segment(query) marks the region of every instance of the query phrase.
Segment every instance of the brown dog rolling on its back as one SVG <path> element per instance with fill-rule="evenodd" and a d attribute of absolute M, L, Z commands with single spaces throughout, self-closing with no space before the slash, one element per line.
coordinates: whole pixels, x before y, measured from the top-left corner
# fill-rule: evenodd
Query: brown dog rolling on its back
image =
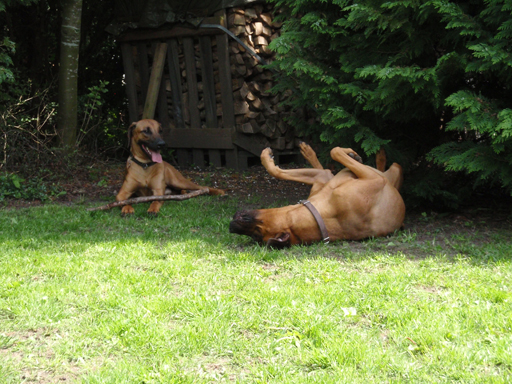
<path fill-rule="evenodd" d="M 128 137 L 131 154 L 127 161 L 126 168 L 126 173 L 122 187 L 116 197 L 117 201 L 125 200 L 136 194 L 144 196 L 162 196 L 170 189 L 177 190 L 195 190 L 206 188 L 198 185 L 187 179 L 169 163 L 163 161 L 159 151 L 167 145 L 162 138 L 162 127 L 156 120 L 145 119 L 131 124 L 128 130 Z M 159 201 L 153 201 L 148 210 L 149 214 L 157 215 L 163 203 Z M 131 214 L 135 211 L 131 205 L 127 205 L 122 208 L 122 215 Z M 209 187 L 209 195 L 224 195 L 225 191 Z"/>
<path fill-rule="evenodd" d="M 249 236 L 261 243 L 278 248 L 298 244 L 309 244 L 320 241 L 355 240 L 388 235 L 401 227 L 405 216 L 405 205 L 399 192 L 403 179 L 401 166 L 395 163 L 385 172 L 386 156 L 382 148 L 377 155 L 377 169 L 362 164 L 360 157 L 351 149 L 337 147 L 331 150 L 331 158 L 347 167 L 334 176 L 330 170 L 323 169 L 311 147 L 301 142 L 301 152 L 314 168 L 282 170 L 275 165 L 270 147 L 262 151 L 261 160 L 269 174 L 279 179 L 295 181 L 312 185 L 310 195 L 307 201 L 303 201 L 298 204 L 280 208 L 245 211 L 240 211 L 235 214 L 229 228 L 230 232 Z"/>

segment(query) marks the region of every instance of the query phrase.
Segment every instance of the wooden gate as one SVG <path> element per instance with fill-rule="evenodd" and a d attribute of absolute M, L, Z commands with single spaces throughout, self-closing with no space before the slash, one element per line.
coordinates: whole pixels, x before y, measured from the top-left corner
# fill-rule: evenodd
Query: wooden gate
<path fill-rule="evenodd" d="M 170 148 L 176 149 L 176 160 L 180 166 L 188 166 L 192 164 L 202 167 L 210 165 L 227 167 L 236 169 L 245 168 L 247 154 L 243 154 L 233 143 L 235 132 L 235 120 L 230 61 L 228 51 L 228 37 L 219 29 L 199 29 L 175 26 L 171 29 L 163 30 L 129 31 L 119 39 L 121 43 L 129 104 L 129 113 L 131 121 L 137 121 L 141 118 L 154 118 L 161 122 L 164 128 L 164 138 Z M 205 20 L 207 23 L 225 25 L 225 16 L 219 16 Z M 220 91 L 220 97 L 216 96 L 216 89 Z"/>

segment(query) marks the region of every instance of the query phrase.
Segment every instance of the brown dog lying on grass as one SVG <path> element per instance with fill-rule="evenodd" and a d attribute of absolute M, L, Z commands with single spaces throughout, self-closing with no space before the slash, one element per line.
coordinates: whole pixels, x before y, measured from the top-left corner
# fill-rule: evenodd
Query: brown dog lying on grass
<path fill-rule="evenodd" d="M 356 240 L 387 235 L 402 227 L 405 214 L 405 205 L 399 192 L 403 179 L 401 166 L 395 163 L 385 172 L 386 157 L 383 149 L 377 153 L 377 169 L 364 165 L 356 152 L 351 149 L 337 147 L 331 150 L 331 158 L 347 167 L 334 176 L 330 170 L 324 169 L 318 160 L 316 154 L 309 145 L 301 143 L 301 153 L 314 168 L 281 170 L 274 162 L 271 149 L 267 148 L 262 151 L 261 158 L 262 163 L 270 175 L 283 180 L 291 180 L 312 185 L 308 200 L 295 205 L 278 208 L 236 212 L 229 226 L 230 232 L 249 236 L 258 242 L 277 248 L 298 244 L 309 244 L 321 241 Z"/>
<path fill-rule="evenodd" d="M 122 187 L 116 197 L 117 201 L 125 200 L 136 194 L 143 196 L 160 196 L 175 190 L 195 190 L 206 188 L 198 185 L 187 179 L 169 163 L 163 161 L 160 152 L 166 144 L 162 138 L 162 127 L 156 120 L 146 119 L 131 124 L 128 131 L 128 138 L 130 145 L 131 156 L 127 159 L 126 173 Z M 163 202 L 159 201 L 153 201 L 148 210 L 149 214 L 157 215 Z M 226 191 L 209 187 L 209 195 L 224 195 Z M 135 211 L 131 205 L 125 205 L 122 209 L 122 215 L 131 214 Z"/>

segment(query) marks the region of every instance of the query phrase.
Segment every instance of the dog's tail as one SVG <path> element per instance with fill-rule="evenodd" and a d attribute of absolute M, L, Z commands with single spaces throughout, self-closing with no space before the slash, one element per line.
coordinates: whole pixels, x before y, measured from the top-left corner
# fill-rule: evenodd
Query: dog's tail
<path fill-rule="evenodd" d="M 213 188 L 209 188 L 209 195 L 224 195 L 227 193 L 224 190 L 220 189 Z"/>
<path fill-rule="evenodd" d="M 376 167 L 379 171 L 384 172 L 385 172 L 386 160 L 386 154 L 384 149 L 382 147 L 376 154 Z"/>
<path fill-rule="evenodd" d="M 399 192 L 403 183 L 403 173 L 402 168 L 399 164 L 395 163 L 392 164 L 387 171 L 385 169 L 387 160 L 385 151 L 382 147 L 376 154 L 376 168 L 380 171 L 384 173 L 384 175 L 393 186 L 394 186 Z"/>

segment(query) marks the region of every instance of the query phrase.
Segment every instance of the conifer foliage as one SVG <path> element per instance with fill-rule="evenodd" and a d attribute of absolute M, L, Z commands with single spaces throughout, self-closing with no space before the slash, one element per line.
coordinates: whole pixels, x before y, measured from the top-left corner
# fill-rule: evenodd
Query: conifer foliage
<path fill-rule="evenodd" d="M 284 22 L 282 35 L 270 45 L 278 54 L 273 64 L 283 75 L 275 89 L 280 92 L 290 88 L 296 90 L 292 105 L 313 111 L 313 119 L 294 122 L 305 133 L 331 145 L 351 146 L 372 155 L 383 145 L 392 159 L 405 165 L 409 171 L 417 167 L 430 170 L 435 163 L 450 171 L 462 171 L 474 175 L 476 180 L 498 183 L 512 191 L 512 0 L 428 1 L 411 0 L 391 1 L 365 0 L 354 1 L 334 0 L 274 0 Z M 416 183 L 417 195 L 425 194 L 426 188 L 431 188 L 430 199 L 436 194 L 446 194 L 441 185 L 435 192 L 431 181 L 428 186 Z"/>

